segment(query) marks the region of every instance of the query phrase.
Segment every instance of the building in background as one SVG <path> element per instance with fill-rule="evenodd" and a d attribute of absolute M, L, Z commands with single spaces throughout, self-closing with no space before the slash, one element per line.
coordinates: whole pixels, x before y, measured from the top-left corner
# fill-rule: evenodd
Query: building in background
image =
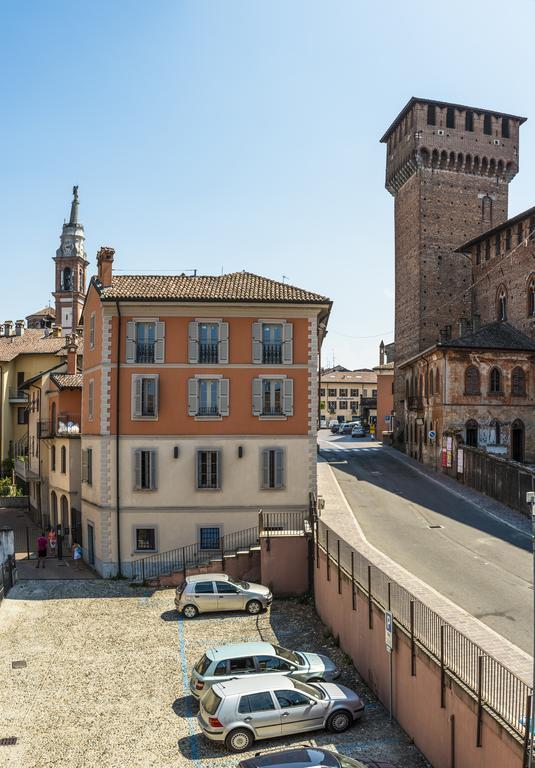
<path fill-rule="evenodd" d="M 341 422 L 351 421 L 358 417 L 370 424 L 375 424 L 377 415 L 377 373 L 370 369 L 358 369 L 351 371 L 341 366 L 336 366 L 334 369 L 322 369 L 320 387 L 320 420 L 325 419 L 327 426 L 332 419 Z"/>
<path fill-rule="evenodd" d="M 79 208 L 78 187 L 74 186 L 69 221 L 63 224 L 60 245 L 54 258 L 55 266 L 55 290 L 53 294 L 55 301 L 55 321 L 65 335 L 70 333 L 79 326 L 86 290 L 86 270 L 89 263 L 86 259 L 84 246 L 85 240 L 84 227 L 78 220 Z"/>
<path fill-rule="evenodd" d="M 26 317 L 27 328 L 32 329 L 43 329 L 47 328 L 51 329 L 55 325 L 56 317 L 56 312 L 54 308 L 50 306 L 48 306 L 27 316 Z"/>
<path fill-rule="evenodd" d="M 97 257 L 98 275 L 91 280 L 84 309 L 84 355 L 82 421 L 82 510 L 83 544 L 87 559 L 102 575 L 130 574 L 132 560 L 196 543 L 202 550 L 220 552 L 223 537 L 258 525 L 258 512 L 306 511 L 316 487 L 316 450 L 319 352 L 331 306 L 327 297 L 245 272 L 216 276 L 116 276 L 112 274 L 114 250 L 102 247 Z"/>
<path fill-rule="evenodd" d="M 385 345 L 382 340 L 379 349 L 379 365 L 373 369 L 377 377 L 377 421 L 376 436 L 380 441 L 383 433 L 388 433 L 389 438 L 391 437 L 394 418 L 394 343 Z"/>

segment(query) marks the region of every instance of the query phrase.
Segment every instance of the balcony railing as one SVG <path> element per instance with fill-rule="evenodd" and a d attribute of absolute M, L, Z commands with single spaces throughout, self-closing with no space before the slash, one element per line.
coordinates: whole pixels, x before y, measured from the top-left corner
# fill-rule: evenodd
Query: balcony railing
<path fill-rule="evenodd" d="M 423 401 L 422 397 L 416 396 L 412 396 L 408 398 L 408 409 L 412 411 L 419 411 L 423 410 Z"/>
<path fill-rule="evenodd" d="M 279 406 L 269 407 L 264 407 L 262 413 L 263 416 L 279 416 L 283 415 L 282 406 L 278 405 Z"/>
<path fill-rule="evenodd" d="M 155 362 L 155 342 L 149 342 L 147 343 L 136 343 L 136 363 L 146 364 L 150 364 Z"/>
<path fill-rule="evenodd" d="M 55 421 L 51 420 L 42 420 L 38 422 L 38 437 L 42 439 L 51 438 L 57 436 L 72 436 L 79 435 L 81 431 L 81 420 L 79 414 L 60 414 Z"/>
<path fill-rule="evenodd" d="M 282 363 L 282 343 L 277 343 L 275 344 L 263 344 L 263 364 L 278 364 Z"/>
<path fill-rule="evenodd" d="M 218 343 L 199 343 L 199 363 L 218 363 Z"/>
<path fill-rule="evenodd" d="M 199 406 L 197 416 L 219 416 L 219 410 L 218 406 Z"/>
<path fill-rule="evenodd" d="M 9 403 L 28 403 L 28 394 L 25 390 L 21 390 L 13 388 L 9 388 Z"/>

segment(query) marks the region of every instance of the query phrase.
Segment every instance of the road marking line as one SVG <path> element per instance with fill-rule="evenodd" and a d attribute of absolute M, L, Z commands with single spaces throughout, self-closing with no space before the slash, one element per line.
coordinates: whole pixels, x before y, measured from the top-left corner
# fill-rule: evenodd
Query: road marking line
<path fill-rule="evenodd" d="M 189 689 L 189 681 L 185 648 L 185 641 L 184 618 L 180 613 L 177 624 L 180 655 L 180 665 L 182 674 L 184 693 L 188 702 L 186 708 L 186 718 L 190 735 L 191 752 L 192 760 L 196 768 L 203 768 L 198 741 L 199 734 L 194 727 L 193 720 L 196 719 L 191 707 L 191 695 Z"/>

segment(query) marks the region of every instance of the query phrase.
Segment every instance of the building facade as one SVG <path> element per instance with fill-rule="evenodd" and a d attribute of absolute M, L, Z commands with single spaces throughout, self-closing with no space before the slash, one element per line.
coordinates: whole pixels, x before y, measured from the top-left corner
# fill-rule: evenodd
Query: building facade
<path fill-rule="evenodd" d="M 320 388 L 320 419 L 328 425 L 331 420 L 346 422 L 361 418 L 371 425 L 376 423 L 377 409 L 377 373 L 370 369 L 358 369 L 351 371 L 338 365 L 334 369 L 322 370 Z"/>
<path fill-rule="evenodd" d="M 394 343 L 386 345 L 381 341 L 379 352 L 379 365 L 373 369 L 377 377 L 377 423 L 376 436 L 378 440 L 382 439 L 382 433 L 388 433 L 389 438 L 392 433 L 394 415 Z"/>
<path fill-rule="evenodd" d="M 102 575 L 128 574 L 131 560 L 195 543 L 203 549 L 220 551 L 223 536 L 258 525 L 258 512 L 305 510 L 316 487 L 316 432 L 318 408 L 318 355 L 331 305 L 325 297 L 244 272 L 218 276 L 113 276 L 113 249 L 103 248 L 98 253 L 98 276 L 91 281 L 84 309 L 84 357 L 82 419 L 82 516 L 83 544 L 87 559 Z"/>

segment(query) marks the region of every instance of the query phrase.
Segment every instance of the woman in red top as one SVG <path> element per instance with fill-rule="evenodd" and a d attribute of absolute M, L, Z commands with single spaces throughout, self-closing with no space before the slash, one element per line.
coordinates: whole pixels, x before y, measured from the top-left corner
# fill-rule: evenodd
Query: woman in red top
<path fill-rule="evenodd" d="M 43 531 L 37 539 L 37 548 L 38 558 L 36 566 L 38 568 L 41 561 L 44 569 L 47 555 L 47 538 Z"/>

